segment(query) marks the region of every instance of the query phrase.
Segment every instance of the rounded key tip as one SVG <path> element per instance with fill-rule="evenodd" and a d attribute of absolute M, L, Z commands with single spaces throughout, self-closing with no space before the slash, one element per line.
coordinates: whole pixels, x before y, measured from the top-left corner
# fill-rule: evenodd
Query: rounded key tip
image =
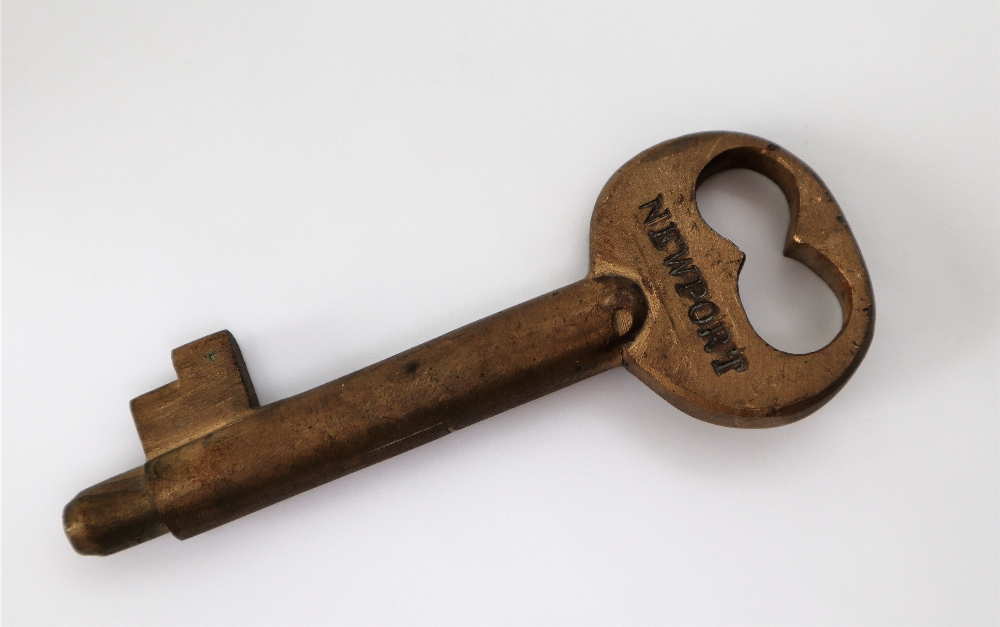
<path fill-rule="evenodd" d="M 64 530 L 73 548 L 79 553 L 85 555 L 109 555 L 165 534 L 167 530 L 147 491 L 143 468 L 139 467 L 80 492 L 63 510 Z"/>

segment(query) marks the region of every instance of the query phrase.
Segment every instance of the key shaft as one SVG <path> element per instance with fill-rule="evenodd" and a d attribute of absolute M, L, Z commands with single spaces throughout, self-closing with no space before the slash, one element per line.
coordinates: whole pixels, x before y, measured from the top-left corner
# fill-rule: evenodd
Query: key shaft
<path fill-rule="evenodd" d="M 149 459 L 143 466 L 80 493 L 65 509 L 64 522 L 73 547 L 85 554 L 109 554 L 169 532 L 185 539 L 327 482 L 624 363 L 622 348 L 633 338 L 645 320 L 647 303 L 634 282 L 617 276 L 586 279 L 488 317 L 378 363 L 301 394 L 261 407 L 251 407 L 242 418 Z M 180 366 L 178 383 L 201 390 L 214 389 L 203 380 L 216 372 L 229 377 L 222 361 L 216 371 L 198 341 L 175 352 L 202 359 L 208 373 L 186 379 Z M 205 401 L 214 410 L 218 400 L 213 396 Z M 155 401 L 164 395 L 154 390 Z M 178 404 L 176 395 L 167 401 Z"/>

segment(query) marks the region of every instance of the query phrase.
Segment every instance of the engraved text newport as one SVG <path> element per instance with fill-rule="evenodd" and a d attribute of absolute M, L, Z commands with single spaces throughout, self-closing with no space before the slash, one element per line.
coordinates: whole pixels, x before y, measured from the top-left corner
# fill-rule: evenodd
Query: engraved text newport
<path fill-rule="evenodd" d="M 718 306 L 709 299 L 709 288 L 700 271 L 689 256 L 690 251 L 676 224 L 670 220 L 672 216 L 660 193 L 656 198 L 638 207 L 645 215 L 643 225 L 650 228 L 648 232 L 649 241 L 656 249 L 666 254 L 663 263 L 670 275 L 682 279 L 674 285 L 677 294 L 692 301 L 687 315 L 696 328 L 696 333 L 705 342 L 704 351 L 721 357 L 710 362 L 717 377 L 728 371 L 742 372 L 748 369 L 748 360 L 741 350 L 735 346 L 725 324 L 719 319 L 720 313 Z"/>

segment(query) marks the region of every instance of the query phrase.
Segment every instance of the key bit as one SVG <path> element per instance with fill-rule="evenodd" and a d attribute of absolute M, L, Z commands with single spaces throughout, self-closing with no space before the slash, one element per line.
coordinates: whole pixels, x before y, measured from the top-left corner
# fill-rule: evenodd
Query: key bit
<path fill-rule="evenodd" d="M 145 464 L 81 492 L 64 508 L 64 528 L 74 548 L 82 554 L 108 555 L 169 532 L 182 540 L 611 368 L 623 366 L 681 411 L 715 424 L 743 428 L 775 427 L 799 420 L 826 403 L 851 377 L 872 342 L 875 307 L 867 268 L 841 210 L 820 178 L 796 157 L 766 140 L 743 134 L 712 132 L 680 137 L 646 150 L 619 169 L 600 192 L 591 222 L 591 270 L 583 280 L 471 324 L 422 345 L 294 397 L 260 407 L 235 339 L 225 330 L 173 350 L 177 380 L 131 401 L 131 409 L 147 460 Z M 809 354 L 788 354 L 772 348 L 754 332 L 740 301 L 737 282 L 744 254 L 703 222 L 694 197 L 699 184 L 715 173 L 732 168 L 750 168 L 772 179 L 784 192 L 792 214 L 783 252 L 816 272 L 837 295 L 843 310 L 843 329 L 826 347 Z"/>

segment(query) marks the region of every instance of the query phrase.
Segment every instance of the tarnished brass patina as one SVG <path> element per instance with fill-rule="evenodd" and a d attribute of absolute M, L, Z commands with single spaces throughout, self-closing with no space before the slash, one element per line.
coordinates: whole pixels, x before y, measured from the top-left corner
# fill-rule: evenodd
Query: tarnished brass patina
<path fill-rule="evenodd" d="M 869 277 L 860 252 L 843 215 L 828 189 L 804 163 L 771 142 L 743 134 L 716 132 L 681 137 L 644 151 L 616 172 L 599 195 L 591 226 L 591 272 L 583 280 L 479 321 L 386 360 L 296 396 L 260 407 L 236 342 L 226 330 L 174 350 L 177 381 L 132 400 L 132 412 L 147 458 L 146 464 L 83 491 L 64 508 L 64 526 L 71 543 L 79 553 L 108 555 L 169 532 L 185 539 L 603 371 L 623 365 L 676 407 L 698 418 L 721 425 L 746 428 L 779 426 L 798 420 L 819 408 L 846 383 L 867 351 L 873 335 L 874 305 Z M 814 270 L 838 296 L 843 310 L 843 329 L 829 345 L 808 355 L 787 354 L 770 347 L 751 327 L 740 300 L 737 280 L 745 255 L 701 220 L 694 196 L 699 184 L 714 173 L 731 168 L 755 169 L 779 184 L 792 212 L 784 253 Z"/>

